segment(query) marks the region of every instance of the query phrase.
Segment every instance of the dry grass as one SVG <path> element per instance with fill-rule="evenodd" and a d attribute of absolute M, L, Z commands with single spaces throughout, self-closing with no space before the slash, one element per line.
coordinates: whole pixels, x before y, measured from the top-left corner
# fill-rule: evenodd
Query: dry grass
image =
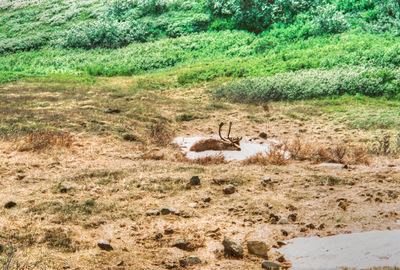
<path fill-rule="evenodd" d="M 303 143 L 300 139 L 295 139 L 288 143 L 287 144 L 287 151 L 291 154 L 291 158 L 297 160 L 303 161 L 306 160 L 318 163 L 324 162 L 333 163 L 341 163 L 349 165 L 355 165 L 359 164 L 368 165 L 370 164 L 370 157 L 368 153 L 367 147 L 362 145 L 353 145 L 342 143 L 336 143 L 331 146 L 325 145 L 312 144 L 308 142 Z"/>
<path fill-rule="evenodd" d="M 289 162 L 288 157 L 288 151 L 287 153 L 285 146 L 280 146 L 282 147 L 277 147 L 271 150 L 267 153 L 259 153 L 244 160 L 243 163 L 244 165 L 248 165 L 252 164 L 264 166 L 271 165 L 277 165 L 281 166 L 285 165 Z"/>
<path fill-rule="evenodd" d="M 55 147 L 61 147 L 70 148 L 74 142 L 74 139 L 71 134 L 64 132 L 55 131 L 51 130 L 46 130 L 42 131 L 38 131 L 28 135 L 21 141 L 17 147 L 17 150 L 22 152 L 27 151 L 40 151 L 48 148 Z"/>

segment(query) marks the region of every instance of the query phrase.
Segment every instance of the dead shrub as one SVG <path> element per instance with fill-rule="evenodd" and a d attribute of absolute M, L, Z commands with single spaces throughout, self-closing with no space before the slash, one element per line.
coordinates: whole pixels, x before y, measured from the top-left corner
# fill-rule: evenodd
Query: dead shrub
<path fill-rule="evenodd" d="M 322 162 L 335 163 L 342 163 L 351 165 L 355 165 L 360 164 L 369 165 L 369 160 L 370 158 L 366 147 L 357 145 L 350 145 L 342 143 L 338 143 L 333 146 L 320 146 L 322 145 L 314 146 L 309 143 L 305 143 L 298 139 L 297 139 L 287 144 L 287 150 L 290 154 L 291 158 L 297 160 L 307 160 L 318 163 Z"/>
<path fill-rule="evenodd" d="M 154 143 L 155 143 L 161 146 L 166 146 L 170 143 L 172 136 L 173 135 L 165 121 L 159 121 L 150 126 L 150 136 Z"/>
<path fill-rule="evenodd" d="M 224 155 L 220 154 L 216 155 L 200 158 L 195 159 L 188 161 L 192 164 L 204 165 L 205 166 L 210 165 L 223 164 L 227 163 L 226 159 L 225 159 Z"/>
<path fill-rule="evenodd" d="M 351 147 L 347 155 L 345 156 L 344 161 L 345 164 L 354 165 L 361 164 L 365 165 L 369 165 L 370 163 L 370 156 L 368 153 L 367 147 L 363 146 L 354 146 L 352 147 Z"/>
<path fill-rule="evenodd" d="M 270 152 L 266 153 L 259 153 L 244 160 L 243 163 L 244 165 L 255 164 L 264 166 L 269 165 L 285 165 L 287 164 L 289 159 L 288 159 L 287 155 L 288 155 L 287 149 L 285 145 L 279 147 L 277 147 L 271 150 Z"/>
<path fill-rule="evenodd" d="M 37 151 L 56 146 L 60 147 L 64 147 L 68 148 L 71 147 L 74 141 L 73 137 L 69 133 L 51 130 L 41 130 L 43 131 L 38 131 L 30 134 L 25 137 L 22 142 L 17 148 L 17 150 L 22 152 L 25 151 Z"/>

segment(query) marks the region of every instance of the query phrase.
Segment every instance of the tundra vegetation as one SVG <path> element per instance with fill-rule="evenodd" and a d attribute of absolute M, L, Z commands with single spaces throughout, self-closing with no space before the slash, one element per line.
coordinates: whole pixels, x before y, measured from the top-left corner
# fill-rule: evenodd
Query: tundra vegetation
<path fill-rule="evenodd" d="M 363 231 L 397 229 L 400 170 L 398 163 L 400 148 L 400 3 L 394 0 L 280 0 L 270 1 L 248 0 L 57 0 L 0 0 L 0 265 L 5 269 L 169 269 L 181 267 L 197 269 L 258 269 L 267 257 L 250 254 L 246 244 L 258 239 L 268 244 L 268 259 L 288 268 L 290 262 L 281 257 L 277 248 L 282 241 L 295 237 L 322 236 Z M 221 156 L 188 160 L 172 142 L 175 136 L 198 136 L 215 135 L 219 122 L 234 123 L 235 136 L 275 139 L 283 143 L 271 152 L 254 156 L 242 162 L 228 162 Z M 230 238 L 244 247 L 244 254 L 233 258 L 223 252 Z M 97 244 L 100 239 L 109 242 L 114 249 L 101 250 Z M 345 168 L 317 166 L 321 163 L 342 163 Z M 288 224 L 275 224 L 284 217 Z"/>

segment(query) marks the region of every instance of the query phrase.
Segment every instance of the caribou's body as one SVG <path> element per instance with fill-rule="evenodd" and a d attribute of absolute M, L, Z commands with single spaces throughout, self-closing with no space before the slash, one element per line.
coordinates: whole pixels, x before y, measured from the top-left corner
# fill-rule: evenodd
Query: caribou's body
<path fill-rule="evenodd" d="M 227 138 L 222 137 L 221 132 L 222 127 L 225 123 L 220 123 L 218 132 L 220 139 L 211 139 L 213 138 L 201 140 L 192 145 L 189 151 L 200 152 L 211 150 L 220 151 L 226 150 L 227 151 L 241 151 L 241 148 L 239 147 L 241 138 L 243 137 L 236 137 L 232 138 L 230 137 L 231 125 L 232 127 L 232 122 L 230 122 Z"/>

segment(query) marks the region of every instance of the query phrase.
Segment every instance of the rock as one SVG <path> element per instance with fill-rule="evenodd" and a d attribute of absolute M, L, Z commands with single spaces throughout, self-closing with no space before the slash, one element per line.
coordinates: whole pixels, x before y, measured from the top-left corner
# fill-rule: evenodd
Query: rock
<path fill-rule="evenodd" d="M 248 251 L 251 255 L 252 254 L 268 259 L 268 253 L 267 255 L 268 249 L 268 247 L 265 242 L 261 241 L 248 241 L 247 244 Z"/>
<path fill-rule="evenodd" d="M 284 224 L 288 224 L 289 223 L 287 219 L 285 218 L 283 218 L 279 220 L 277 224 L 282 224 L 280 225 Z"/>
<path fill-rule="evenodd" d="M 189 242 L 188 242 L 184 239 L 179 239 L 171 246 L 176 247 L 180 249 L 188 251 L 192 249 L 191 248 L 189 244 Z"/>
<path fill-rule="evenodd" d="M 263 261 L 261 265 L 263 269 L 272 270 L 278 270 L 280 269 L 280 265 L 274 262 L 270 261 Z"/>
<path fill-rule="evenodd" d="M 122 111 L 119 109 L 108 108 L 104 110 L 104 113 L 111 114 L 115 113 L 119 113 Z"/>
<path fill-rule="evenodd" d="M 281 230 L 282 235 L 284 236 L 288 236 L 289 233 L 285 230 Z"/>
<path fill-rule="evenodd" d="M 341 201 L 338 203 L 338 207 L 342 208 L 345 212 L 346 211 L 349 204 L 347 201 Z"/>
<path fill-rule="evenodd" d="M 289 211 L 293 211 L 292 212 L 297 210 L 297 207 L 296 207 L 291 204 L 289 204 L 286 206 L 286 210 L 287 208 Z"/>
<path fill-rule="evenodd" d="M 69 269 L 72 268 L 68 265 L 65 265 L 61 268 L 65 269 Z"/>
<path fill-rule="evenodd" d="M 268 135 L 267 137 L 267 133 L 263 132 L 262 131 L 259 135 L 260 138 L 267 139 Z"/>
<path fill-rule="evenodd" d="M 191 203 L 190 202 L 189 207 L 196 208 L 198 204 L 196 203 Z"/>
<path fill-rule="evenodd" d="M 200 185 L 200 180 L 199 176 L 192 176 L 189 182 L 189 184 L 194 186 L 199 185 Z"/>
<path fill-rule="evenodd" d="M 288 219 L 293 222 L 295 222 L 297 218 L 297 213 L 292 213 L 288 215 Z"/>
<path fill-rule="evenodd" d="M 15 207 L 17 204 L 17 203 L 13 201 L 11 201 L 7 202 L 4 206 L 7 210 L 8 209 Z"/>
<path fill-rule="evenodd" d="M 168 228 L 164 230 L 164 233 L 167 235 L 173 234 L 174 232 L 174 230 L 170 228 Z"/>
<path fill-rule="evenodd" d="M 267 187 L 265 186 L 272 184 L 272 181 L 271 177 L 265 177 L 264 179 L 260 181 L 260 183 L 263 187 Z"/>
<path fill-rule="evenodd" d="M 200 264 L 201 262 L 201 261 L 198 257 L 192 256 L 190 256 L 184 259 L 179 260 L 180 266 L 182 267 L 186 267 L 188 265 Z"/>
<path fill-rule="evenodd" d="M 155 216 L 160 214 L 160 211 L 158 210 L 153 210 L 155 209 L 146 211 L 146 216 Z"/>
<path fill-rule="evenodd" d="M 306 228 L 311 229 L 315 229 L 315 227 L 312 223 L 308 223 L 304 226 L 306 226 Z"/>
<path fill-rule="evenodd" d="M 240 245 L 229 238 L 225 236 L 223 241 L 222 243 L 224 247 L 224 252 L 225 256 L 237 258 L 243 258 L 243 249 Z"/>
<path fill-rule="evenodd" d="M 161 210 L 161 214 L 163 215 L 174 214 L 178 211 L 177 210 L 173 208 L 162 208 Z"/>
<path fill-rule="evenodd" d="M 223 189 L 224 194 L 231 194 L 235 193 L 236 189 L 234 185 L 231 184 L 227 186 Z"/>
<path fill-rule="evenodd" d="M 334 168 L 345 168 L 345 165 L 337 163 L 322 163 L 318 165 L 315 167 L 319 167 Z"/>
<path fill-rule="evenodd" d="M 138 141 L 139 139 L 137 136 L 129 133 L 124 133 L 126 134 L 123 134 L 122 138 L 127 141 Z"/>
<path fill-rule="evenodd" d="M 318 225 L 317 228 L 319 230 L 323 230 L 325 228 L 325 224 L 323 223 L 322 223 Z"/>
<path fill-rule="evenodd" d="M 117 263 L 117 266 L 123 266 L 124 265 L 124 261 L 121 261 Z"/>
<path fill-rule="evenodd" d="M 155 236 L 155 240 L 159 240 L 163 238 L 163 234 L 161 233 L 157 233 Z"/>
<path fill-rule="evenodd" d="M 207 197 L 202 200 L 205 202 L 211 202 L 211 198 L 209 197 Z"/>
<path fill-rule="evenodd" d="M 306 232 L 307 230 L 307 228 L 303 227 L 301 227 L 300 230 L 300 232 Z"/>
<path fill-rule="evenodd" d="M 106 241 L 102 239 L 100 240 L 99 240 L 97 244 L 100 249 L 108 251 L 114 250 L 114 249 L 111 245 L 111 244 Z"/>
<path fill-rule="evenodd" d="M 287 261 L 286 260 L 282 254 L 281 256 L 277 258 L 277 261 L 282 263 L 283 262 Z"/>

